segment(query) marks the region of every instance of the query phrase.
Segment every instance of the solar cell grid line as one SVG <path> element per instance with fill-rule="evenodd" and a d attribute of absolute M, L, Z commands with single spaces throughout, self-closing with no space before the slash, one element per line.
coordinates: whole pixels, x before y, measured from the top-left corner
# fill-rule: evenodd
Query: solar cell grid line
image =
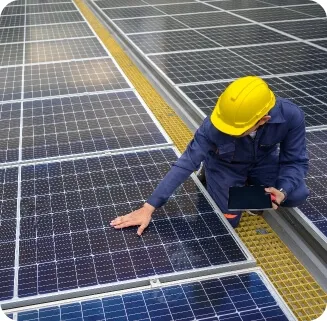
<path fill-rule="evenodd" d="M 114 294 L 105 294 L 91 297 L 82 301 L 78 299 L 59 305 L 52 303 L 41 306 L 37 309 L 26 309 L 17 313 L 17 321 L 41 320 L 48 319 L 55 320 L 71 318 L 75 320 L 147 320 L 151 321 L 158 320 L 166 321 L 177 320 L 191 321 L 195 320 L 220 321 L 264 320 L 295 321 L 295 317 L 277 293 L 260 269 L 248 269 L 241 272 L 226 273 L 207 277 L 200 277 L 180 282 L 171 282 L 161 285 L 154 289 L 148 286 L 118 292 Z"/>
<path fill-rule="evenodd" d="M 311 46 L 302 42 L 296 42 L 298 43 L 272 44 L 252 47 L 234 48 L 230 50 L 242 56 L 246 56 L 248 60 L 260 67 L 263 67 L 273 74 L 281 74 L 299 72 L 308 72 L 325 69 L 326 65 L 327 52 Z"/>
<path fill-rule="evenodd" d="M 52 295 L 82 288 L 99 287 L 127 281 L 132 282 L 149 277 L 175 275 L 189 273 L 203 269 L 223 269 L 227 267 L 253 264 L 253 259 L 221 216 L 217 214 L 205 195 L 192 178 L 183 184 L 173 200 L 177 206 L 163 207 L 155 216 L 154 220 L 142 237 L 137 237 L 135 228 L 116 230 L 110 227 L 109 223 L 114 218 L 138 208 L 169 169 L 171 162 L 176 160 L 176 151 L 167 148 L 99 157 L 95 157 L 35 165 L 23 166 L 22 173 L 20 210 L 20 263 L 18 283 L 18 295 L 20 299 Z M 187 234 L 179 228 L 179 223 L 188 228 Z"/>
<path fill-rule="evenodd" d="M 48 4 L 61 3 L 70 2 L 71 4 L 72 0 L 26 0 L 26 4 L 28 5 L 39 4 Z"/>
<path fill-rule="evenodd" d="M 99 7 L 102 8 L 110 8 L 127 7 L 140 6 L 144 6 L 148 4 L 145 1 L 141 0 L 109 0 L 111 1 L 103 0 L 97 0 L 93 2 Z"/>
<path fill-rule="evenodd" d="M 323 47 L 327 48 L 327 39 L 321 39 L 323 40 L 319 40 L 311 41 L 311 42 L 320 46 Z"/>
<path fill-rule="evenodd" d="M 24 15 L 20 15 L 8 16 L 0 15 L 0 28 L 4 28 L 8 27 L 12 28 L 20 26 L 24 26 Z"/>
<path fill-rule="evenodd" d="M 13 28 L 0 28 L 0 43 L 3 44 L 8 43 L 23 42 L 24 40 L 24 27 L 17 27 Z"/>
<path fill-rule="evenodd" d="M 68 24 L 45 25 L 41 28 L 38 26 L 28 26 L 26 29 L 26 41 L 34 41 L 49 40 L 71 38 L 80 38 L 94 36 L 93 32 L 85 22 L 76 22 L 78 23 Z M 1 28 L 0 33 L 1 35 Z"/>
<path fill-rule="evenodd" d="M 25 64 L 31 64 L 47 62 L 68 61 L 78 59 L 97 58 L 104 57 L 108 57 L 108 54 L 96 37 L 90 38 L 81 38 L 61 40 L 39 42 L 25 43 Z"/>
<path fill-rule="evenodd" d="M 80 22 L 84 21 L 83 17 L 82 16 L 79 12 L 73 11 L 68 11 L 70 12 L 50 13 L 34 14 L 30 14 L 26 15 L 26 26 L 30 25 L 57 24 L 68 22 Z"/>
<path fill-rule="evenodd" d="M 7 16 L 5 15 L 24 15 L 25 13 L 25 6 L 7 6 L 2 10 L 1 15 Z"/>
<path fill-rule="evenodd" d="M 112 91 L 131 88 L 129 84 L 113 62 L 111 58 L 105 58 L 103 59 L 98 59 L 77 61 L 52 63 L 36 65 L 27 65 L 25 68 L 24 98 L 42 98 L 50 96 L 58 96 L 74 94 L 80 94 L 89 92 Z"/>
<path fill-rule="evenodd" d="M 17 207 L 18 173 L 18 167 L 12 167 L 5 169 L 0 169 L 0 194 L 1 206 L 0 223 L 0 254 L 1 258 L 0 263 L 0 301 L 9 300 L 13 298 L 14 294 L 14 278 L 16 234 L 16 223 Z"/>
<path fill-rule="evenodd" d="M 270 3 L 275 6 L 289 6 L 303 4 L 314 4 L 315 2 L 316 1 L 308 0 L 265 0 L 262 2 L 266 3 Z"/>
<path fill-rule="evenodd" d="M 22 67 L 18 66 L 16 67 L 8 67 L 0 68 L 0 102 L 14 100 L 21 99 L 22 83 Z"/>
<path fill-rule="evenodd" d="M 23 52 L 24 44 L 22 43 L 17 43 L 15 44 L 0 44 L 0 67 L 14 66 L 21 65 L 23 62 Z"/>
<path fill-rule="evenodd" d="M 128 37 L 134 44 L 137 47 L 145 54 L 153 53 L 168 52 L 173 52 L 187 50 L 191 48 L 194 50 L 198 49 L 211 48 L 215 48 L 220 46 L 194 30 L 184 30 L 182 31 L 171 31 L 156 33 L 146 34 L 132 35 Z"/>
<path fill-rule="evenodd" d="M 142 7 L 121 8 L 113 9 L 103 9 L 104 14 L 111 19 L 117 19 L 139 17 L 154 16 L 158 16 L 165 15 L 165 13 L 151 6 L 146 6 Z"/>
<path fill-rule="evenodd" d="M 304 14 L 305 14 L 311 17 L 320 17 L 324 18 L 326 17 L 326 13 L 324 9 L 321 5 L 317 4 L 318 5 L 305 5 L 301 6 L 291 7 L 288 9 L 290 10 Z"/>
<path fill-rule="evenodd" d="M 22 160 L 45 158 L 87 153 L 92 153 L 100 151 L 122 149 L 146 146 L 167 144 L 169 141 L 146 108 L 133 91 L 72 97 L 66 97 L 48 100 L 29 101 L 24 103 L 22 155 Z"/>
<path fill-rule="evenodd" d="M 273 7 L 274 5 L 266 2 L 254 0 L 244 0 L 240 1 L 236 0 L 226 0 L 228 1 L 222 0 L 218 0 L 220 1 L 214 1 L 210 2 L 210 5 L 212 5 L 220 9 L 228 10 L 247 9 L 252 8 L 269 7 Z"/>
<path fill-rule="evenodd" d="M 197 0 L 142 0 L 145 2 L 151 5 L 168 4 L 185 3 L 193 2 L 197 2 Z"/>
<path fill-rule="evenodd" d="M 216 11 L 220 11 L 218 10 L 220 9 L 209 6 L 204 3 L 184 3 L 180 4 L 159 5 L 158 5 L 153 8 L 155 8 L 166 14 L 170 15 L 179 14 L 196 13 L 205 12 Z"/>
<path fill-rule="evenodd" d="M 31 14 L 44 13 L 55 12 L 74 11 L 76 10 L 76 8 L 73 3 L 54 3 L 52 4 L 45 4 L 31 5 L 27 5 L 26 8 L 26 14 Z"/>
<path fill-rule="evenodd" d="M 309 39 L 322 38 L 326 37 L 327 33 L 327 19 L 316 19 L 312 20 L 292 21 L 286 22 L 270 23 L 269 26 L 300 38 L 308 40 Z"/>
<path fill-rule="evenodd" d="M 223 49 L 216 50 L 212 50 L 167 54 L 150 55 L 149 58 L 157 69 L 172 83 L 176 84 L 196 82 L 225 79 L 236 78 L 241 76 L 250 74 L 263 75 L 268 74 L 263 69 L 250 62 L 250 63 L 229 50 Z"/>

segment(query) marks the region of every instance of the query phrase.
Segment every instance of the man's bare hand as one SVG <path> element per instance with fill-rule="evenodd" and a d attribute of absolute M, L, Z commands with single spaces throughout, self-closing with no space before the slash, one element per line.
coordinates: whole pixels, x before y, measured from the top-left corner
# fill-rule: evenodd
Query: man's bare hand
<path fill-rule="evenodd" d="M 132 226 L 139 226 L 137 233 L 140 236 L 150 223 L 152 214 L 154 212 L 155 208 L 146 202 L 143 207 L 135 211 L 123 216 L 117 217 L 115 220 L 111 221 L 110 225 L 116 229 L 119 229 Z"/>
<path fill-rule="evenodd" d="M 265 188 L 265 191 L 274 195 L 276 199 L 275 200 L 273 203 L 273 208 L 276 210 L 283 201 L 285 197 L 284 193 L 283 193 L 275 188 L 271 187 L 269 188 Z"/>

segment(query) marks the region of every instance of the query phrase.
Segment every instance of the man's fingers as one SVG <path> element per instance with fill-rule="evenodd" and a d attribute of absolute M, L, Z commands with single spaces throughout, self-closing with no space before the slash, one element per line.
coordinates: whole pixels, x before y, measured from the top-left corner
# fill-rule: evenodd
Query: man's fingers
<path fill-rule="evenodd" d="M 121 229 L 127 227 L 133 226 L 134 224 L 129 223 L 131 222 L 124 222 L 122 223 L 121 223 L 117 225 L 114 226 L 115 229 Z"/>
<path fill-rule="evenodd" d="M 137 233 L 140 237 L 141 236 L 147 226 L 148 225 L 143 224 L 138 228 Z"/>
<path fill-rule="evenodd" d="M 111 221 L 110 225 L 113 226 L 114 226 L 118 224 L 120 224 L 126 221 L 126 217 L 125 216 L 122 216 L 118 217 L 112 221 Z"/>

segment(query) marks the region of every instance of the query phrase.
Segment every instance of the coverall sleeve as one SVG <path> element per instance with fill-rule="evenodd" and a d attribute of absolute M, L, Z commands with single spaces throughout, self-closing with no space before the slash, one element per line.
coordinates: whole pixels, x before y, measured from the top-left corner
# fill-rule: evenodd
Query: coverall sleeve
<path fill-rule="evenodd" d="M 302 111 L 298 110 L 297 115 L 293 115 L 291 125 L 287 135 L 280 145 L 280 164 L 279 175 L 277 181 L 277 188 L 282 188 L 289 194 L 299 187 L 307 173 L 308 169 L 308 159 L 306 147 L 305 126 L 304 116 Z"/>
<path fill-rule="evenodd" d="M 193 172 L 199 169 L 201 163 L 205 158 L 208 152 L 213 149 L 213 145 L 207 136 L 205 128 L 205 121 L 196 132 L 194 137 L 188 146 L 186 150 L 177 161 L 159 184 L 153 193 L 146 202 L 156 208 L 163 206 L 168 200 L 173 193 Z"/>

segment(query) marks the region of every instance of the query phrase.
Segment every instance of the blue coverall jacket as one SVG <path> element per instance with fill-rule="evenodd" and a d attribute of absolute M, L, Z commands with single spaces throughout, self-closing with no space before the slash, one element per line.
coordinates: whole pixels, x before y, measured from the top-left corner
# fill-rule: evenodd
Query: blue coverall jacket
<path fill-rule="evenodd" d="M 181 184 L 195 171 L 199 169 L 201 162 L 204 162 L 206 174 L 207 190 L 223 213 L 237 214 L 237 218 L 229 220 L 232 226 L 237 226 L 241 217 L 241 213 L 228 211 L 228 192 L 230 186 L 243 186 L 247 180 L 250 185 L 263 185 L 270 187 L 283 188 L 287 193 L 287 198 L 282 206 L 295 207 L 304 202 L 309 193 L 304 181 L 308 168 L 308 159 L 306 149 L 304 114 L 296 105 L 285 99 L 277 98 L 276 103 L 269 113 L 271 119 L 264 125 L 258 128 L 255 139 L 248 136 L 237 138 L 224 134 L 215 128 L 208 117 L 199 128 L 186 150 L 167 174 L 150 197 L 147 202 L 156 208 L 160 207 L 165 204 L 176 188 Z"/>

